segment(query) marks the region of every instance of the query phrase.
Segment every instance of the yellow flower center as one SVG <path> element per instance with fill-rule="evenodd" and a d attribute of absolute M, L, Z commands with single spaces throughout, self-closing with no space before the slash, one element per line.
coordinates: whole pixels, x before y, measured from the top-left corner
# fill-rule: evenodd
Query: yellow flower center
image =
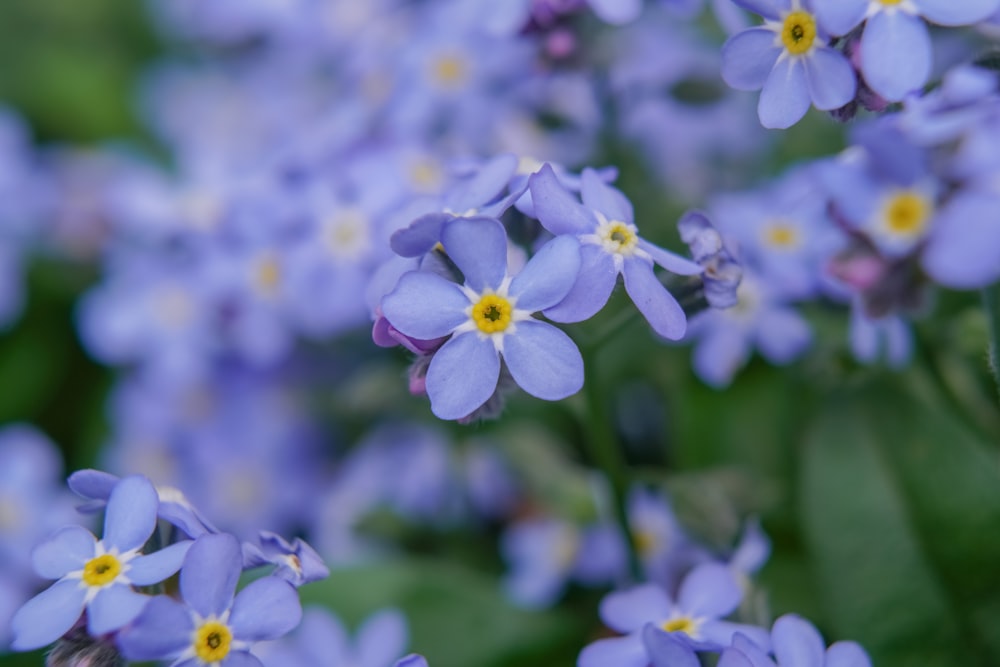
<path fill-rule="evenodd" d="M 98 587 L 106 585 L 114 581 L 121 571 L 122 567 L 120 562 L 113 554 L 104 554 L 90 560 L 85 564 L 82 577 L 83 582 L 92 587 Z"/>
<path fill-rule="evenodd" d="M 275 292 L 281 280 L 281 269 L 277 260 L 272 257 L 267 257 L 259 262 L 256 268 L 256 286 L 261 293 L 269 295 Z"/>
<path fill-rule="evenodd" d="M 932 212 L 932 204 L 926 197 L 919 193 L 912 191 L 901 191 L 890 197 L 885 205 L 883 212 L 884 223 L 888 231 L 894 235 L 906 237 L 916 237 L 922 234 L 926 228 Z"/>
<path fill-rule="evenodd" d="M 448 87 L 456 87 L 463 83 L 467 75 L 466 67 L 462 59 L 456 55 L 445 55 L 437 58 L 433 65 L 433 74 L 436 81 L 443 86 Z"/>
<path fill-rule="evenodd" d="M 698 624 L 695 620 L 687 616 L 682 616 L 665 621 L 661 626 L 665 632 L 680 632 L 692 636 L 696 633 Z"/>
<path fill-rule="evenodd" d="M 472 308 L 472 318 L 479 330 L 484 333 L 490 334 L 504 331 L 510 325 L 513 309 L 509 301 L 505 298 L 495 294 L 485 294 Z"/>
<path fill-rule="evenodd" d="M 658 541 L 655 535 L 647 531 L 638 530 L 633 532 L 632 537 L 632 541 L 637 553 L 642 556 L 647 556 L 654 553 L 658 545 Z"/>
<path fill-rule="evenodd" d="M 600 230 L 600 235 L 606 248 L 613 252 L 621 254 L 629 254 L 634 249 L 638 242 L 638 237 L 634 230 L 633 226 L 620 221 L 611 221 Z"/>
<path fill-rule="evenodd" d="M 784 222 L 774 222 L 767 227 L 764 234 L 765 243 L 770 246 L 781 249 L 789 249 L 798 245 L 799 239 L 798 230 L 791 224 Z"/>
<path fill-rule="evenodd" d="M 793 55 L 801 55 L 811 50 L 817 35 L 816 21 L 810 13 L 803 11 L 793 11 L 785 17 L 781 33 L 781 40 L 786 50 Z"/>
<path fill-rule="evenodd" d="M 218 621 L 207 621 L 196 630 L 193 642 L 195 653 L 205 663 L 212 664 L 220 662 L 229 654 L 232 640 L 232 633 L 226 625 Z"/>
<path fill-rule="evenodd" d="M 902 0 L 880 0 L 880 1 L 882 5 L 891 6 L 901 4 Z"/>

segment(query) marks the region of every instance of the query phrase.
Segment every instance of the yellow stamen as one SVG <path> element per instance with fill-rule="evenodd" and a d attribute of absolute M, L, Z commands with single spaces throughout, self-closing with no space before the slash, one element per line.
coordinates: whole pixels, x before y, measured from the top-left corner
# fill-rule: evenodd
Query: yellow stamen
<path fill-rule="evenodd" d="M 638 237 L 635 232 L 633 226 L 620 221 L 612 221 L 600 229 L 599 233 L 603 240 L 605 246 L 609 251 L 621 254 L 630 254 L 638 243 Z"/>
<path fill-rule="evenodd" d="M 799 238 L 798 231 L 793 225 L 783 222 L 776 222 L 769 225 L 766 229 L 764 235 L 765 242 L 770 246 L 783 249 L 788 249 L 798 245 Z"/>
<path fill-rule="evenodd" d="M 229 654 L 232 640 L 232 633 L 226 625 L 217 621 L 207 621 L 196 630 L 193 642 L 195 653 L 205 663 L 211 664 L 220 662 Z"/>
<path fill-rule="evenodd" d="M 272 294 L 276 291 L 281 279 L 281 268 L 277 260 L 272 257 L 268 257 L 260 261 L 257 267 L 256 274 L 256 284 L 259 291 L 265 294 Z"/>
<path fill-rule="evenodd" d="M 464 81 L 467 75 L 466 66 L 460 57 L 451 54 L 442 56 L 435 61 L 433 65 L 433 74 L 438 83 L 447 87 L 456 87 Z"/>
<path fill-rule="evenodd" d="M 633 532 L 632 539 L 634 545 L 637 553 L 642 556 L 647 556 L 652 554 L 656 549 L 659 542 L 655 535 L 647 531 L 638 530 Z"/>
<path fill-rule="evenodd" d="M 803 11 L 793 11 L 785 17 L 781 33 L 781 40 L 786 50 L 793 55 L 801 55 L 807 53 L 813 46 L 817 36 L 816 21 L 810 13 Z"/>
<path fill-rule="evenodd" d="M 697 629 L 697 623 L 691 618 L 686 616 L 682 616 L 665 621 L 661 626 L 664 631 L 669 632 L 680 632 L 688 635 L 693 636 Z"/>
<path fill-rule="evenodd" d="M 890 6 L 901 4 L 902 0 L 880 0 L 881 4 L 885 5 Z"/>
<path fill-rule="evenodd" d="M 894 235 L 906 237 L 916 237 L 922 234 L 926 228 L 932 212 L 932 204 L 926 197 L 916 192 L 907 190 L 898 192 L 889 198 L 883 210 L 883 217 L 887 230 Z"/>
<path fill-rule="evenodd" d="M 511 324 L 512 306 L 508 300 L 496 294 L 485 294 L 472 308 L 472 318 L 479 330 L 484 333 L 490 334 L 504 331 Z"/>
<path fill-rule="evenodd" d="M 109 584 L 117 578 L 121 571 L 121 563 L 113 554 L 104 554 L 90 560 L 85 564 L 82 579 L 85 584 L 92 587 L 99 587 Z"/>

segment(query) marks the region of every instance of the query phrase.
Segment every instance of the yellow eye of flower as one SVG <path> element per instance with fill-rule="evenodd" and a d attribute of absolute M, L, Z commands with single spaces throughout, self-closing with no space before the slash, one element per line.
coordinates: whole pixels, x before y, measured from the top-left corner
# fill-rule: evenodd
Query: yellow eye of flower
<path fill-rule="evenodd" d="M 605 248 L 610 251 L 621 254 L 630 254 L 638 242 L 638 238 L 632 226 L 620 221 L 611 221 L 605 225 L 599 230 L 599 234 L 604 242 Z"/>
<path fill-rule="evenodd" d="M 929 219 L 932 213 L 932 204 L 924 195 L 912 191 L 900 191 L 888 199 L 883 210 L 883 218 L 887 231 L 897 236 L 910 237 L 917 237 L 925 231 Z"/>
<path fill-rule="evenodd" d="M 504 331 L 510 324 L 513 309 L 509 301 L 501 296 L 493 294 L 486 294 L 472 307 L 472 318 L 479 330 L 484 333 L 490 334 Z"/>
<path fill-rule="evenodd" d="M 891 6 L 900 4 L 903 0 L 880 0 L 881 4 L 884 5 Z"/>
<path fill-rule="evenodd" d="M 220 662 L 229 654 L 232 640 L 232 633 L 226 625 L 217 621 L 207 621 L 196 630 L 193 642 L 195 653 L 203 662 L 210 664 Z"/>
<path fill-rule="evenodd" d="M 669 632 L 680 632 L 692 636 L 696 633 L 698 624 L 695 620 L 687 616 L 682 616 L 665 621 L 661 626 L 664 631 Z"/>
<path fill-rule="evenodd" d="M 112 583 L 120 573 L 122 568 L 120 561 L 112 554 L 104 554 L 90 560 L 85 564 L 82 577 L 83 582 L 92 587 L 97 587 Z"/>
<path fill-rule="evenodd" d="M 781 249 L 789 249 L 798 245 L 799 238 L 798 231 L 793 225 L 783 222 L 776 222 L 769 225 L 766 229 L 764 235 L 765 243 L 770 246 Z"/>
<path fill-rule="evenodd" d="M 786 50 L 793 55 L 802 55 L 811 49 L 817 37 L 816 21 L 810 13 L 803 11 L 795 11 L 790 13 L 785 17 L 781 33 L 781 40 Z"/>
<path fill-rule="evenodd" d="M 462 84 L 467 76 L 467 71 L 466 66 L 462 59 L 457 55 L 449 54 L 438 58 L 433 64 L 432 70 L 435 80 L 444 87 L 456 87 Z"/>
<path fill-rule="evenodd" d="M 273 294 L 276 290 L 281 280 L 281 268 L 277 260 L 272 257 L 267 257 L 259 262 L 256 268 L 256 286 L 261 293 L 268 294 Z"/>

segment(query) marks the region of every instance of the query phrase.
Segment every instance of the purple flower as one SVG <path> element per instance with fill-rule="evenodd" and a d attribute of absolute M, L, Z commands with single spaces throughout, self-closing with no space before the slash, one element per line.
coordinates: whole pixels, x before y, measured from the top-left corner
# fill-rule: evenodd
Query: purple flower
<path fill-rule="evenodd" d="M 741 602 L 742 594 L 738 582 L 727 567 L 713 562 L 699 566 L 690 572 L 681 584 L 676 601 L 656 584 L 646 584 L 624 591 L 613 592 L 603 599 L 600 606 L 601 619 L 613 630 L 628 634 L 624 637 L 597 640 L 584 648 L 578 659 L 578 667 L 598 667 L 611 664 L 646 665 L 679 664 L 683 667 L 699 664 L 693 652 L 697 650 L 720 651 L 731 644 L 736 633 L 742 633 L 766 648 L 769 644 L 766 631 L 752 626 L 719 620 L 733 612 Z M 662 653 L 670 654 L 670 660 L 663 659 Z"/>
<path fill-rule="evenodd" d="M 498 221 L 488 218 L 459 218 L 446 224 L 442 233 L 443 249 L 465 276 L 464 287 L 431 273 L 417 270 L 403 275 L 395 289 L 382 300 L 382 310 L 391 325 L 405 335 L 427 340 L 451 334 L 451 339 L 436 352 L 427 371 L 426 388 L 434 414 L 443 419 L 459 419 L 473 412 L 491 397 L 499 382 L 501 356 L 517 384 L 531 395 L 547 400 L 559 400 L 580 391 L 583 381 L 583 363 L 579 351 L 568 336 L 555 327 L 532 318 L 532 313 L 552 307 L 564 298 L 572 286 L 580 266 L 579 244 L 571 237 L 557 238 L 545 245 L 515 277 L 508 274 L 507 240 L 504 228 Z"/>
<path fill-rule="evenodd" d="M 770 637 L 777 663 L 768 656 L 768 652 L 745 636 L 737 635 L 733 641 L 733 646 L 725 650 L 719 662 L 719 667 L 871 667 L 871 660 L 862 647 L 855 642 L 847 641 L 836 642 L 826 649 L 821 635 L 811 623 L 793 614 L 787 614 L 775 620 Z"/>
<path fill-rule="evenodd" d="M 547 165 L 529 180 L 536 213 L 543 226 L 554 234 L 577 237 L 581 245 L 581 263 L 579 276 L 563 300 L 544 309 L 545 316 L 558 322 L 579 322 L 592 317 L 607 303 L 619 275 L 623 276 L 626 291 L 658 335 L 675 340 L 683 337 L 686 327 L 685 312 L 654 274 L 654 263 L 682 276 L 702 273 L 702 266 L 664 250 L 640 238 L 634 220 L 632 205 L 621 192 L 605 184 L 594 170 L 585 169 L 582 176 L 582 206 L 561 184 L 551 167 Z"/>
<path fill-rule="evenodd" d="M 361 623 L 353 640 L 341 620 L 324 608 L 314 607 L 305 610 L 301 624 L 293 634 L 276 642 L 262 645 L 259 654 L 266 667 L 391 667 L 399 658 L 409 641 L 406 617 L 397 609 L 384 609 L 375 613 Z"/>
<path fill-rule="evenodd" d="M 424 656 L 416 654 L 410 654 L 397 661 L 393 667 L 428 667 L 427 659 Z"/>
<path fill-rule="evenodd" d="M 161 582 L 178 570 L 191 542 L 181 542 L 149 555 L 140 555 L 140 551 L 156 527 L 157 493 L 148 479 L 135 475 L 119 482 L 111 493 L 106 512 L 104 538 L 99 541 L 87 530 L 76 526 L 64 528 L 34 550 L 33 559 L 36 572 L 43 577 L 58 580 L 50 588 L 31 599 L 18 611 L 12 622 L 15 637 L 12 647 L 18 650 L 30 650 L 51 643 L 70 630 L 86 608 L 88 631 L 94 636 L 110 633 L 129 623 L 140 613 L 149 598 L 132 590 L 132 585 L 146 586 Z"/>
<path fill-rule="evenodd" d="M 1000 7 L 999 0 L 963 0 L 959 2 L 943 2 L 936 0 L 814 0 L 815 13 L 821 22 L 833 35 L 845 35 L 865 20 L 865 27 L 861 38 L 860 64 L 866 83 L 878 94 L 890 101 L 900 101 L 909 93 L 922 87 L 930 77 L 932 61 L 931 36 L 923 19 L 945 26 L 969 25 L 985 19 Z"/>
<path fill-rule="evenodd" d="M 119 634 L 118 643 L 123 655 L 131 660 L 174 660 L 177 667 L 195 667 L 201 665 L 224 667 L 262 667 L 260 661 L 250 652 L 253 642 L 279 638 L 299 624 L 302 612 L 296 591 L 289 583 L 274 577 L 265 577 L 252 582 L 236 595 L 236 588 L 242 569 L 240 545 L 233 536 L 225 534 L 201 536 L 186 554 L 180 576 L 180 591 L 184 604 L 166 596 L 154 597 L 134 622 Z"/>
<path fill-rule="evenodd" d="M 765 25 L 743 31 L 730 38 L 723 47 L 722 77 L 733 88 L 750 91 L 762 89 L 758 107 L 759 120 L 767 128 L 783 129 L 795 124 L 805 115 L 811 103 L 820 110 L 832 110 L 846 105 L 854 98 L 856 90 L 855 73 L 846 57 L 840 52 L 827 46 L 827 35 L 821 20 L 811 9 L 810 0 L 736 0 L 736 4 L 765 17 Z"/>
<path fill-rule="evenodd" d="M 287 581 L 296 587 L 326 578 L 330 572 L 319 555 L 310 545 L 300 538 L 295 538 L 291 543 L 275 533 L 261 530 L 258 536 L 259 544 L 244 543 L 242 547 L 244 563 L 244 567 L 249 568 L 272 564 L 277 566 L 272 575 Z"/>

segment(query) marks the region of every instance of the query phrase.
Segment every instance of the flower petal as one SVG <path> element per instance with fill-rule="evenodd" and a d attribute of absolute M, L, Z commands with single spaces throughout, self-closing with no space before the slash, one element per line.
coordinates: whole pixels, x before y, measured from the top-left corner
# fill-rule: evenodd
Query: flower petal
<path fill-rule="evenodd" d="M 794 310 L 784 307 L 774 307 L 761 312 L 758 317 L 756 336 L 756 341 L 762 355 L 774 364 L 788 364 L 804 352 L 812 342 L 812 331 L 809 323 Z"/>
<path fill-rule="evenodd" d="M 50 579 L 57 579 L 62 577 L 70 571 L 81 569 L 85 563 L 95 556 L 96 538 L 87 530 L 79 526 L 70 526 L 60 530 L 52 536 L 37 546 L 32 553 L 32 562 L 36 573 L 40 576 Z"/>
<path fill-rule="evenodd" d="M 227 656 L 219 665 L 219 667 L 266 667 L 257 657 L 245 650 L 241 651 L 232 651 Z"/>
<path fill-rule="evenodd" d="M 810 108 L 810 96 L 804 68 L 798 58 L 785 58 L 778 61 L 766 80 L 761 93 L 758 105 L 758 113 L 761 124 L 769 129 L 787 129 L 799 121 Z"/>
<path fill-rule="evenodd" d="M 817 48 L 810 57 L 804 59 L 805 72 L 811 100 L 814 106 L 821 110 L 837 109 L 851 102 L 855 97 L 857 85 L 856 74 L 845 56 L 839 51 L 829 48 Z"/>
<path fill-rule="evenodd" d="M 706 616 L 712 618 L 718 618 L 726 616 L 737 608 L 742 598 L 742 591 L 731 570 L 726 566 L 715 563 L 707 563 L 697 567 L 686 576 L 680 587 L 678 594 L 678 606 L 687 614 L 694 616 Z"/>
<path fill-rule="evenodd" d="M 441 347 L 431 360 L 426 377 L 426 389 L 431 402 L 431 410 L 438 418 L 453 420 L 467 416 L 488 400 L 495 390 L 499 379 L 500 367 L 499 356 L 491 340 L 482 338 L 477 333 L 468 333 L 455 336 Z"/>
<path fill-rule="evenodd" d="M 926 19 L 939 25 L 952 26 L 968 25 L 979 22 L 1000 10 L 1000 3 L 996 0 L 963 0 L 959 2 L 952 0 L 914 0 L 914 3 L 920 12 Z"/>
<path fill-rule="evenodd" d="M 381 307 L 384 316 L 394 328 L 407 336 L 422 340 L 429 340 L 447 335 L 470 317 L 466 311 L 470 305 L 469 299 L 458 285 L 433 273 L 425 271 L 411 271 L 402 276 L 394 289 L 382 299 Z"/>
<path fill-rule="evenodd" d="M 157 522 L 158 495 L 152 483 L 145 477 L 137 475 L 125 478 L 116 484 L 109 498 L 105 518 L 103 542 L 106 546 L 117 548 L 122 553 L 140 548 L 151 536 Z"/>
<path fill-rule="evenodd" d="M 87 606 L 87 618 L 88 632 L 93 636 L 103 635 L 123 627 L 140 615 L 146 605 L 152 598 L 135 592 L 127 584 L 114 584 L 100 590 L 94 598 Z"/>
<path fill-rule="evenodd" d="M 153 597 L 134 622 L 118 633 L 117 643 L 126 659 L 137 661 L 146 661 L 172 658 L 180 654 L 191 645 L 192 619 L 189 610 L 182 604 L 164 595 Z"/>
<path fill-rule="evenodd" d="M 640 239 L 638 244 L 641 249 L 650 255 L 654 262 L 674 274 L 687 276 L 694 275 L 698 275 L 704 272 L 704 268 L 696 262 L 690 259 L 666 250 L 647 241 Z"/>
<path fill-rule="evenodd" d="M 714 650 L 718 650 L 732 644 L 737 635 L 742 635 L 748 639 L 751 644 L 768 649 L 770 648 L 770 636 L 767 630 L 761 627 L 726 621 L 712 620 L 704 623 L 700 629 L 702 634 L 705 645 L 714 646 Z"/>
<path fill-rule="evenodd" d="M 939 212 L 922 258 L 922 266 L 937 283 L 956 289 L 968 289 L 982 287 L 1000 278 L 1000 226 L 996 221 L 996 212 L 1000 206 L 1000 198 L 978 194 L 957 195 Z"/>
<path fill-rule="evenodd" d="M 833 2 L 821 2 L 815 3 L 815 13 L 817 20 L 821 27 L 832 35 L 839 36 L 845 35 L 855 28 L 865 19 L 866 11 L 869 6 L 869 0 L 837 0 Z"/>
<path fill-rule="evenodd" d="M 590 318 L 603 308 L 607 302 L 617 282 L 617 273 L 612 256 L 598 245 L 584 244 L 581 248 L 581 265 L 575 283 L 564 299 L 552 307 L 545 310 L 544 315 L 553 321 L 566 323 L 579 322 Z"/>
<path fill-rule="evenodd" d="M 782 13 L 789 10 L 791 6 L 791 0 L 733 0 L 734 4 L 749 11 L 760 15 L 767 19 L 777 20 Z"/>
<path fill-rule="evenodd" d="M 722 58 L 721 73 L 724 80 L 728 85 L 737 90 L 748 91 L 758 90 L 763 87 L 781 52 L 780 48 L 775 45 L 775 31 L 763 28 L 752 28 L 741 32 L 728 39 L 722 48 Z"/>
<path fill-rule="evenodd" d="M 581 262 L 579 241 L 573 236 L 563 235 L 548 242 L 538 251 L 512 281 L 509 292 L 510 296 L 516 298 L 516 308 L 526 310 L 533 313 L 555 305 L 564 299 L 576 282 Z"/>
<path fill-rule="evenodd" d="M 602 20 L 613 25 L 622 25 L 630 22 L 634 20 L 640 15 L 642 8 L 642 0 L 589 0 L 589 4 L 596 15 Z"/>
<path fill-rule="evenodd" d="M 413 221 L 410 225 L 393 233 L 390 239 L 390 247 L 397 254 L 405 258 L 419 257 L 431 251 L 440 240 L 442 230 L 445 223 L 455 216 L 445 213 L 428 213 Z"/>
<path fill-rule="evenodd" d="M 503 356 L 514 379 L 523 390 L 536 397 L 546 400 L 560 400 L 577 392 L 583 387 L 583 360 L 574 342 L 561 330 L 549 324 L 533 320 L 518 322 L 516 332 L 504 338 Z"/>
<path fill-rule="evenodd" d="M 784 665 L 795 665 L 801 667 L 824 667 L 824 643 L 819 633 L 812 624 L 793 614 L 786 614 L 775 621 L 771 633 L 774 654 L 779 664 Z"/>
<path fill-rule="evenodd" d="M 497 288 L 505 277 L 507 269 L 507 238 L 503 225 L 497 220 L 490 218 L 457 218 L 446 224 L 442 232 L 442 243 L 447 254 L 463 274 L 466 284 L 477 292 Z"/>
<path fill-rule="evenodd" d="M 700 663 L 693 649 L 687 644 L 649 622 L 643 629 L 642 633 L 643 641 L 649 655 L 653 667 L 700 667 Z"/>
<path fill-rule="evenodd" d="M 536 216 L 544 228 L 556 235 L 569 234 L 583 234 L 592 231 L 597 225 L 597 219 L 562 185 L 550 164 L 545 164 L 540 170 L 529 178 L 529 187 Z"/>
<path fill-rule="evenodd" d="M 208 534 L 197 539 L 186 554 L 180 575 L 180 590 L 183 598 L 201 617 L 219 616 L 230 607 L 242 568 L 242 559 L 240 546 L 235 537 L 227 534 Z"/>
<path fill-rule="evenodd" d="M 840 641 L 831 645 L 826 653 L 826 661 L 823 667 L 871 667 L 871 660 L 864 649 L 858 644 L 852 641 Z"/>
<path fill-rule="evenodd" d="M 584 647 L 577 660 L 577 667 L 648 667 L 649 663 L 648 654 L 638 632 L 625 637 L 598 640 Z"/>
<path fill-rule="evenodd" d="M 676 300 L 655 276 L 652 264 L 638 259 L 625 260 L 623 275 L 626 290 L 634 303 L 657 334 L 669 339 L 676 340 L 683 338 L 686 330 L 686 315 Z"/>
<path fill-rule="evenodd" d="M 126 574 L 130 582 L 139 586 L 146 586 L 158 583 L 168 578 L 179 570 L 189 549 L 193 545 L 192 541 L 179 542 L 153 553 L 137 557 L 129 562 Z"/>
<path fill-rule="evenodd" d="M 62 580 L 29 600 L 17 611 L 11 622 L 11 627 L 14 637 L 10 648 L 19 651 L 33 650 L 47 645 L 57 640 L 72 628 L 83 612 L 86 589 L 80 586 L 78 580 Z"/>
<path fill-rule="evenodd" d="M 720 321 L 720 316 L 710 311 L 698 315 L 699 320 L 693 320 L 692 323 L 704 324 L 705 333 L 701 336 L 693 352 L 692 365 L 695 372 L 702 381 L 715 388 L 721 388 L 730 384 L 736 372 L 746 364 L 752 351 L 749 340 L 743 330 L 726 321 Z"/>
<path fill-rule="evenodd" d="M 743 653 L 733 648 L 728 648 L 723 652 L 716 667 L 755 667 Z"/>
<path fill-rule="evenodd" d="M 926 25 L 919 17 L 901 11 L 891 12 L 877 12 L 868 19 L 861 40 L 861 68 L 866 82 L 878 94 L 890 101 L 900 101 L 909 93 L 925 85 L 931 70 L 931 40 Z"/>
<path fill-rule="evenodd" d="M 302 614 L 301 604 L 296 589 L 286 581 L 271 576 L 267 576 L 252 582 L 237 594 L 233 603 L 229 623 L 235 639 L 252 642 L 275 639 L 287 633 L 299 624 Z"/>
<path fill-rule="evenodd" d="M 477 209 L 491 202 L 499 196 L 513 177 L 518 165 L 518 158 L 511 153 L 495 156 L 480 167 L 472 177 L 460 184 L 448 198 L 447 204 L 459 215 L 470 209 Z"/>
<path fill-rule="evenodd" d="M 111 491 L 120 478 L 105 472 L 92 469 L 86 469 L 72 473 L 67 479 L 67 484 L 72 491 L 83 498 L 106 500 L 110 495 Z"/>
<path fill-rule="evenodd" d="M 409 642 L 409 635 L 405 616 L 399 609 L 382 609 L 366 619 L 358 629 L 356 636 L 357 664 L 367 666 L 389 665 L 402 654 Z"/>
<path fill-rule="evenodd" d="M 609 220 L 615 220 L 631 224 L 634 220 L 634 213 L 632 204 L 622 192 L 606 183 L 595 170 L 588 168 L 583 171 L 581 179 L 581 193 L 584 206 L 601 213 Z"/>
<path fill-rule="evenodd" d="M 672 600 L 660 586 L 651 583 L 638 586 L 628 590 L 612 592 L 604 597 L 600 603 L 599 612 L 600 617 L 608 627 L 622 633 L 636 632 L 644 627 L 646 623 L 662 621 L 668 618 L 673 608 Z"/>

